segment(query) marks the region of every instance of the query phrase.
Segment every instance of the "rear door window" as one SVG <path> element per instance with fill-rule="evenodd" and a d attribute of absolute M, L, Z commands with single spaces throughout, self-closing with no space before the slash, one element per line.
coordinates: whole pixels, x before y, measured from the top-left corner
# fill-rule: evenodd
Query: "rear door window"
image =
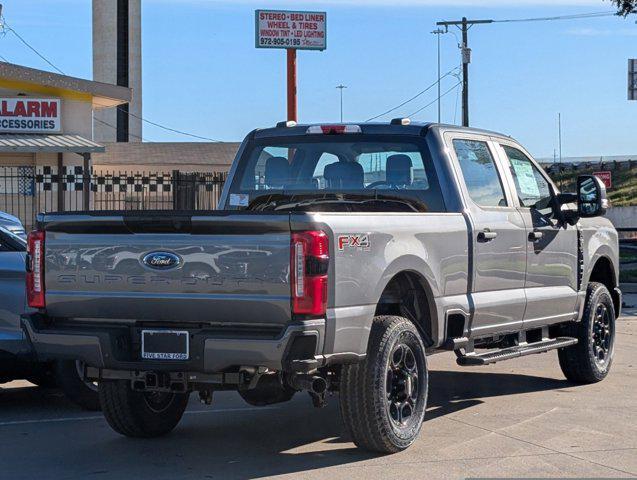
<path fill-rule="evenodd" d="M 466 139 L 454 139 L 453 144 L 469 195 L 477 205 L 485 207 L 501 207 L 508 206 L 502 183 L 493 157 L 486 142 Z"/>

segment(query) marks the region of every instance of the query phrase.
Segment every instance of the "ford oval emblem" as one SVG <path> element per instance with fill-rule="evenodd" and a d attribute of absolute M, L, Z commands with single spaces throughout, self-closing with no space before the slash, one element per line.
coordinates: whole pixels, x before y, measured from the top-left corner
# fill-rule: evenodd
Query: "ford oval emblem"
<path fill-rule="evenodd" d="M 152 252 L 145 255 L 142 260 L 143 264 L 151 268 L 165 270 L 174 268 L 178 267 L 181 263 L 181 258 L 177 255 L 173 253 L 160 251 L 156 252 Z"/>

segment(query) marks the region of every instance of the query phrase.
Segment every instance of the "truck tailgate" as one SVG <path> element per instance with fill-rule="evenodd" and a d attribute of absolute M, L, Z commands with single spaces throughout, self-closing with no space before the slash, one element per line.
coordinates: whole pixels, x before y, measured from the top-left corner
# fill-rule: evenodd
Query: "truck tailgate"
<path fill-rule="evenodd" d="M 249 215 L 232 212 L 217 212 L 199 215 L 164 212 L 154 213 L 47 215 L 40 218 L 39 227 L 46 230 L 45 262 L 46 308 L 50 317 L 116 319 L 246 325 L 282 325 L 290 320 L 290 295 L 289 276 L 290 254 L 290 223 L 288 215 Z M 149 255 L 168 253 L 174 265 L 154 267 L 143 260 Z"/>

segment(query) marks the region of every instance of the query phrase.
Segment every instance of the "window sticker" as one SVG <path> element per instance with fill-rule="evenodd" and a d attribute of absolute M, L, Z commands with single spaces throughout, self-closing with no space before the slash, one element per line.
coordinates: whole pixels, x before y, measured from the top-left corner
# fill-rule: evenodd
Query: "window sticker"
<path fill-rule="evenodd" d="M 249 202 L 249 195 L 247 194 L 230 194 L 229 202 L 230 206 L 247 207 Z"/>
<path fill-rule="evenodd" d="M 515 159 L 510 159 L 511 164 L 514 171 L 522 195 L 531 197 L 540 198 L 540 193 L 536 179 L 535 177 L 532 166 L 529 162 Z"/>

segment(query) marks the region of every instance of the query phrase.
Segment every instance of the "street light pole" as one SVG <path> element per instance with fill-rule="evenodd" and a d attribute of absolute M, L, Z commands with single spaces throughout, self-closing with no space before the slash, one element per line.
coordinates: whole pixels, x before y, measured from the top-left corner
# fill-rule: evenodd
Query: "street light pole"
<path fill-rule="evenodd" d="M 336 88 L 340 90 L 340 122 L 343 123 L 343 90 L 347 88 L 348 87 L 342 84 L 341 84 L 336 87 Z"/>
<path fill-rule="evenodd" d="M 562 168 L 562 128 L 561 113 L 558 113 L 558 137 L 559 159 L 559 185 L 561 189 L 563 187 Z"/>
<path fill-rule="evenodd" d="M 437 103 L 438 109 L 438 123 L 441 123 L 441 60 L 440 39 L 440 35 L 446 33 L 444 29 L 438 28 L 430 33 L 437 35 L 437 59 L 438 79 L 437 83 L 438 95 Z"/>

